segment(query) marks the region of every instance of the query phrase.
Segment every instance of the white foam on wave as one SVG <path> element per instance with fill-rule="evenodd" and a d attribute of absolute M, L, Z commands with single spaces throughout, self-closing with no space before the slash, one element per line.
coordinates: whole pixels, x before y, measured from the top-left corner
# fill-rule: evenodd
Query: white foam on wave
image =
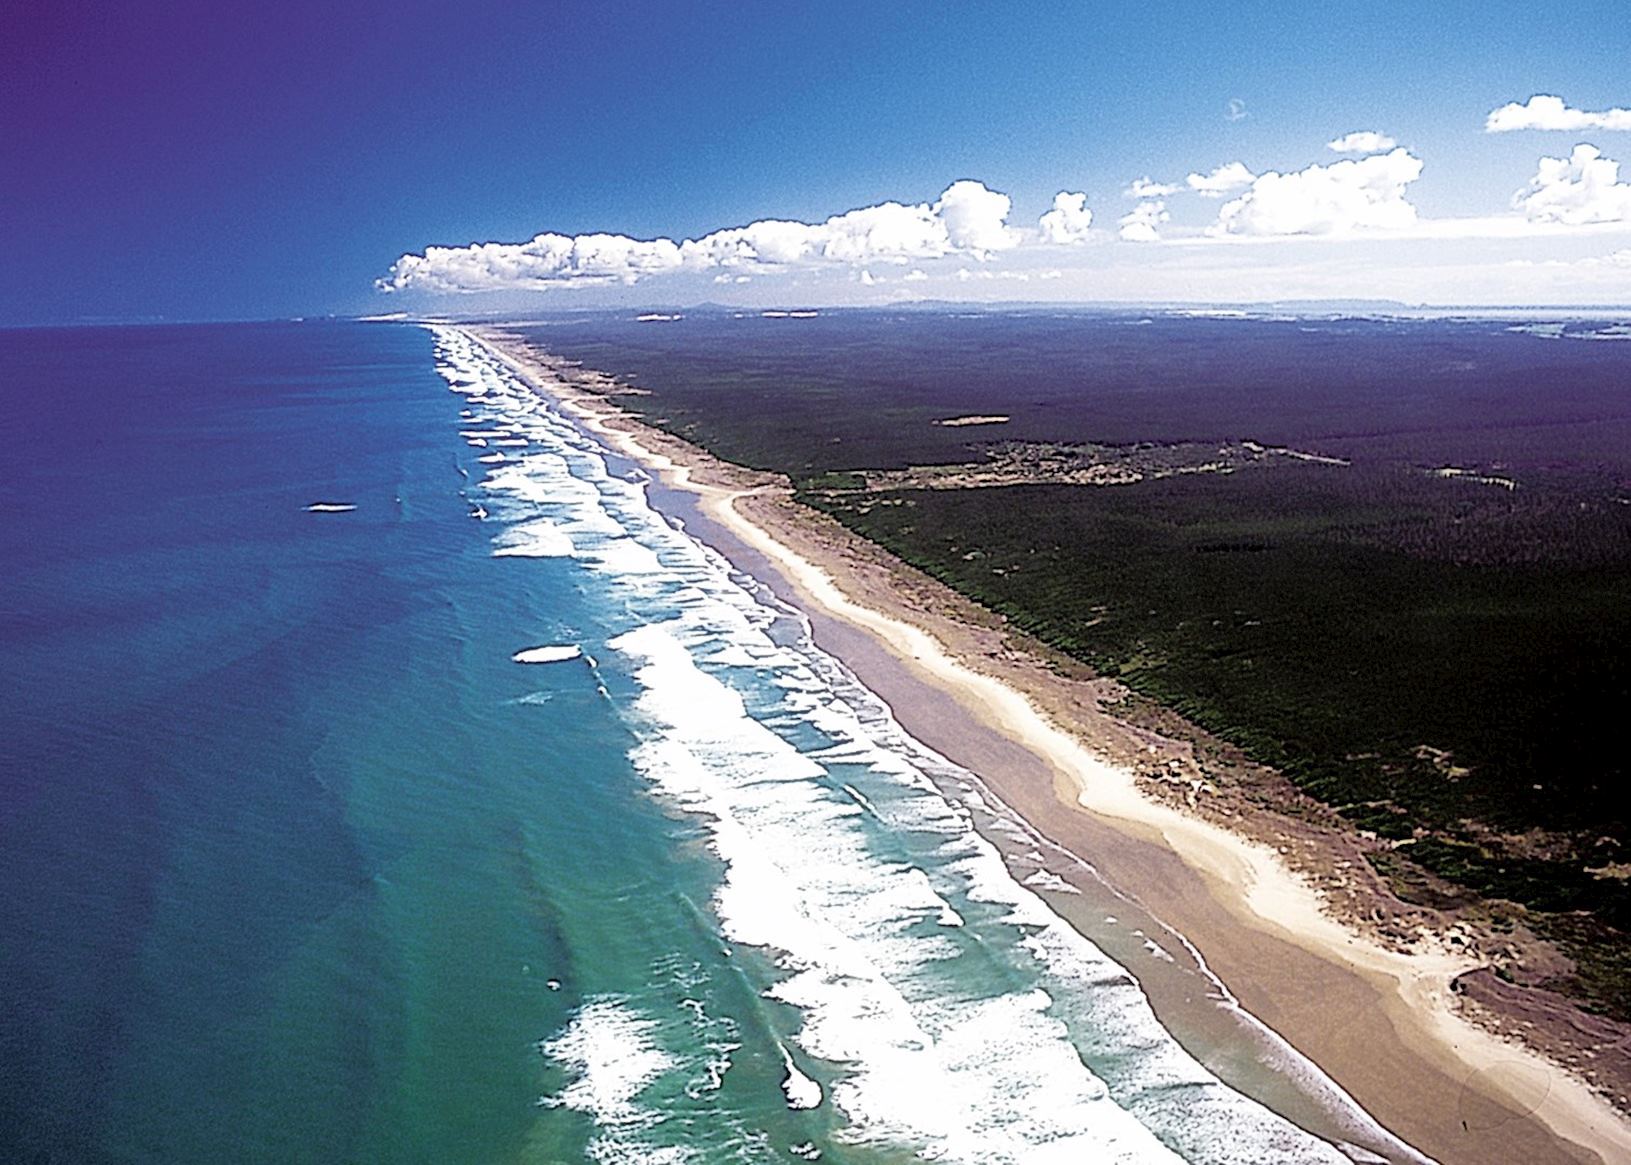
<path fill-rule="evenodd" d="M 305 512 L 314 513 L 345 513 L 353 511 L 357 508 L 355 504 L 347 503 L 315 502 L 303 507 Z"/>
<path fill-rule="evenodd" d="M 1154 940 L 1146 937 L 1144 941 L 1144 947 L 1154 957 L 1167 962 L 1173 962 L 1174 958 L 1167 950 Z"/>
<path fill-rule="evenodd" d="M 625 576 L 660 574 L 665 569 L 656 552 L 633 538 L 622 537 L 587 543 L 581 548 L 580 554 L 603 571 Z"/>
<path fill-rule="evenodd" d="M 1045 869 L 1039 869 L 1026 876 L 1022 881 L 1023 885 L 1037 889 L 1058 893 L 1079 894 L 1079 890 L 1071 885 L 1058 875 Z"/>
<path fill-rule="evenodd" d="M 587 1147 L 591 1160 L 646 1165 L 671 1165 L 696 1159 L 696 1154 L 677 1146 L 653 1146 L 642 1134 L 666 1121 L 668 1115 L 640 1102 L 643 1094 L 654 1082 L 677 1066 L 677 1060 L 654 1041 L 655 1021 L 637 1012 L 625 999 L 599 996 L 581 1006 L 563 1032 L 539 1045 L 541 1053 L 573 1074 L 575 1078 L 555 1095 L 538 1099 L 541 1107 L 563 1107 L 583 1113 L 593 1121 L 597 1132 Z"/>
<path fill-rule="evenodd" d="M 785 1068 L 785 1075 L 782 1087 L 789 1107 L 796 1110 L 816 1108 L 822 1102 L 823 1094 L 820 1084 L 799 1070 L 786 1047 L 779 1045 Z"/>
<path fill-rule="evenodd" d="M 716 1016 L 709 1014 L 704 1000 L 688 997 L 680 1001 L 681 1007 L 690 1014 L 692 1041 L 706 1052 L 700 1069 L 685 1086 L 685 1094 L 694 1101 L 722 1088 L 726 1075 L 733 1066 L 732 1056 L 741 1046 L 738 1026 L 727 1016 Z M 699 973 L 695 981 L 700 982 L 707 978 Z"/>
<path fill-rule="evenodd" d="M 518 651 L 511 656 L 513 662 L 524 664 L 544 664 L 569 661 L 582 657 L 582 648 L 577 645 L 545 645 Z"/>
<path fill-rule="evenodd" d="M 496 557 L 564 557 L 572 554 L 574 548 L 570 537 L 557 526 L 545 518 L 534 521 L 519 523 L 508 527 L 494 538 L 492 555 Z"/>
<path fill-rule="evenodd" d="M 867 796 L 850 784 L 844 784 L 840 787 L 867 812 L 875 817 L 879 816 L 878 811 Z M 824 760 L 832 756 L 831 752 L 825 754 L 817 753 L 811 755 L 822 755 Z M 848 759 L 860 759 L 851 752 Z M 840 753 L 835 759 L 844 758 L 844 754 Z"/>
<path fill-rule="evenodd" d="M 642 1091 L 673 1064 L 673 1059 L 650 1038 L 656 1022 L 637 1014 L 620 999 L 604 997 L 583 1004 L 562 1034 L 540 1044 L 541 1052 L 578 1076 L 545 1104 L 549 1106 L 564 1106 L 592 1115 L 601 1126 L 622 1126 L 654 1123 L 658 1116 L 634 1103 Z"/>

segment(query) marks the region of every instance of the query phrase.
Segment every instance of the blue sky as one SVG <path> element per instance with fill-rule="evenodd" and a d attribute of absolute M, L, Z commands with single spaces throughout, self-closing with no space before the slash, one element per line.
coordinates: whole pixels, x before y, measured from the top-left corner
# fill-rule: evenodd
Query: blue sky
<path fill-rule="evenodd" d="M 886 302 L 907 298 L 1238 300 L 1336 295 L 1452 302 L 1631 302 L 1631 131 L 1612 115 L 1631 105 L 1631 27 L 1623 3 L 1528 5 L 1092 4 L 437 4 L 73 3 L 10 6 L 0 31 L 0 236 L 6 242 L 0 323 L 127 318 L 247 318 L 332 312 L 691 302 Z M 709 246 L 626 258 L 570 241 L 593 233 Z M 1574 126 L 1485 132 L 1486 117 L 1512 102 L 1526 107 L 1514 124 Z M 459 252 L 475 241 L 522 245 L 544 233 L 570 242 L 508 252 Z M 1394 140 L 1341 154 L 1325 144 L 1359 130 Z M 375 289 L 403 255 L 422 260 L 391 294 Z M 1050 232 L 1040 222 L 1058 194 L 1080 195 Z M 1236 162 L 1211 199 L 1187 183 Z M 822 225 L 846 212 L 894 202 L 901 212 Z M 1123 193 L 1139 177 L 1176 190 L 1140 198 Z M 716 232 L 767 221 L 780 227 L 724 237 Z M 1536 94 L 1561 97 L 1563 111 L 1527 105 Z"/>

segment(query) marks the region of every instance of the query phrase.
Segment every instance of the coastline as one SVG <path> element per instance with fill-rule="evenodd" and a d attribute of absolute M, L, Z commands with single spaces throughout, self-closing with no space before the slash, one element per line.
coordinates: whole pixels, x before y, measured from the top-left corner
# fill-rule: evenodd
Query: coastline
<path fill-rule="evenodd" d="M 1163 1022 L 1219 1075 L 1306 1127 L 1396 1161 L 1413 1159 L 1384 1133 L 1352 1115 L 1300 1058 L 1306 1056 L 1403 1142 L 1440 1161 L 1612 1160 L 1631 1151 L 1631 1126 L 1580 1079 L 1467 1019 L 1451 985 L 1480 962 L 1467 953 L 1417 939 L 1413 952 L 1395 948 L 1382 937 L 1339 920 L 1289 851 L 1149 794 L 1132 768 L 1147 751 L 1185 773 L 1179 744 L 1116 717 L 1097 681 L 1069 674 L 971 604 L 812 511 L 795 505 L 776 479 L 723 463 L 626 415 L 601 394 L 562 382 L 549 364 L 489 329 L 466 329 L 601 438 L 654 474 L 693 532 L 808 615 L 819 643 L 889 704 L 902 726 L 932 748 L 979 774 L 996 799 L 1016 813 L 1048 851 L 1042 866 L 1068 888 L 1044 894 L 1055 909 L 1138 976 Z M 1148 921 L 1134 927 L 1125 916 L 1143 910 Z M 1221 981 L 1241 1006 L 1218 999 Z M 1172 782 L 1181 801 L 1186 777 Z"/>

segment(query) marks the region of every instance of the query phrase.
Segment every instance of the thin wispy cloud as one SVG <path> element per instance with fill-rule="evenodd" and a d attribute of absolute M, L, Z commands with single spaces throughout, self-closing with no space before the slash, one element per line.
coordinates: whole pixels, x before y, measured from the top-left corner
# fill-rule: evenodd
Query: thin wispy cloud
<path fill-rule="evenodd" d="M 1122 192 L 1125 197 L 1139 199 L 1168 197 L 1180 189 L 1179 185 L 1157 182 L 1146 176 L 1132 181 Z"/>
<path fill-rule="evenodd" d="M 1372 131 L 1355 131 L 1337 138 L 1327 143 L 1327 149 L 1338 153 L 1365 154 L 1382 153 L 1393 149 L 1397 144 L 1396 140 L 1390 136 Z"/>
<path fill-rule="evenodd" d="M 1491 112 L 1485 120 L 1485 132 L 1494 133 L 1526 130 L 1567 131 L 1597 130 L 1631 131 L 1631 109 L 1615 108 L 1598 111 L 1590 111 L 1569 107 L 1561 97 L 1550 95 L 1534 95 L 1523 103 L 1510 103 Z"/>
<path fill-rule="evenodd" d="M 1571 260 L 1548 259 L 1539 261 L 1523 259 L 1511 260 L 1501 265 L 1506 267 L 1519 268 L 1581 269 L 1589 271 L 1631 269 L 1631 248 L 1619 250 L 1606 255 L 1587 256 Z"/>

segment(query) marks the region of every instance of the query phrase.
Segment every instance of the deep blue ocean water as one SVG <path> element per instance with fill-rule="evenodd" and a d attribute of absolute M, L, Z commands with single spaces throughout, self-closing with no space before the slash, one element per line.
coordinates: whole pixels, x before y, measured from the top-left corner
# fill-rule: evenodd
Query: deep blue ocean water
<path fill-rule="evenodd" d="M 0 332 L 0 642 L 6 686 L 0 718 L 0 1160 L 23 1162 L 471 1162 L 891 1160 L 1333 1161 L 1336 1153 L 1218 1083 L 1160 1031 L 1132 978 L 1057 920 L 969 827 L 977 787 L 902 736 L 882 708 L 810 644 L 803 624 L 646 505 L 642 475 L 562 419 L 463 334 L 404 325 L 294 323 Z M 536 646 L 582 656 L 529 666 L 511 657 Z"/>

